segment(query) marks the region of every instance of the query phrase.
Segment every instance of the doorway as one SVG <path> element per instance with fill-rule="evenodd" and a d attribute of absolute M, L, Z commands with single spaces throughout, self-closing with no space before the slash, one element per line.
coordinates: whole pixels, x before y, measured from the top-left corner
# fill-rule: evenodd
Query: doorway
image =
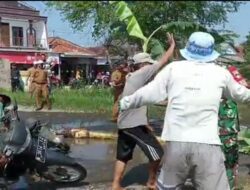
<path fill-rule="evenodd" d="M 10 47 L 10 34 L 9 23 L 1 23 L 1 27 L 0 32 L 1 36 L 0 34 L 0 43 L 1 47 Z"/>

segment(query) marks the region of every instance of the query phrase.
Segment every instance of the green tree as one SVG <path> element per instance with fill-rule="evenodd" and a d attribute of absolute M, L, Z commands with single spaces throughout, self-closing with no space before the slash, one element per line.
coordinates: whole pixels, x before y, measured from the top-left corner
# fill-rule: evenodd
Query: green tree
<path fill-rule="evenodd" d="M 194 22 L 205 27 L 210 27 L 227 22 L 227 13 L 232 12 L 236 12 L 242 2 L 236 1 L 164 1 L 126 1 L 140 24 L 142 30 L 147 37 L 157 28 L 163 24 L 175 21 L 185 21 Z M 45 3 L 50 7 L 53 7 L 60 11 L 61 15 L 70 22 L 75 30 L 82 30 L 91 18 L 94 20 L 94 28 L 93 37 L 98 38 L 107 32 L 116 38 L 123 38 L 128 36 L 125 24 L 122 24 L 114 15 L 115 9 L 115 5 L 110 4 L 108 1 L 49 1 Z M 156 35 L 163 35 L 160 33 Z"/>
<path fill-rule="evenodd" d="M 247 63 L 246 64 L 242 64 L 242 66 L 240 68 L 240 72 L 246 79 L 247 77 L 247 79 L 250 84 L 250 31 L 249 34 L 246 36 L 247 40 L 242 44 L 244 48 L 245 55 L 244 59 L 245 58 Z"/>
<path fill-rule="evenodd" d="M 249 33 L 246 37 L 247 39 L 245 43 L 243 44 L 244 46 L 245 55 L 245 59 L 246 59 L 248 64 L 250 64 L 250 31 Z"/>

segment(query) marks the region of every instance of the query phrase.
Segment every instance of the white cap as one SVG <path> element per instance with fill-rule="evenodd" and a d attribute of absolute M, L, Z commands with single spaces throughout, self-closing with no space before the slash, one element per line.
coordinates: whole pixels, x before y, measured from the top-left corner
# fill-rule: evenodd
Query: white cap
<path fill-rule="evenodd" d="M 153 60 L 149 54 L 144 52 L 143 53 L 139 53 L 135 55 L 134 56 L 133 58 L 134 64 L 144 63 L 145 62 L 153 64 L 157 63 L 157 61 Z"/>
<path fill-rule="evenodd" d="M 37 60 L 39 61 L 34 61 L 33 63 L 34 65 L 43 64 L 43 61 L 41 60 Z"/>

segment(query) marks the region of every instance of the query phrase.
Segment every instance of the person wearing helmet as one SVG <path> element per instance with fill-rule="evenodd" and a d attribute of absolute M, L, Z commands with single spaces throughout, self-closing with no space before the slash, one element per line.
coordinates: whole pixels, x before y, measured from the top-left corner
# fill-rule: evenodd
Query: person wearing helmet
<path fill-rule="evenodd" d="M 178 61 L 173 61 L 160 71 L 152 81 L 129 96 L 124 96 L 120 101 L 120 109 L 122 113 L 130 109 L 138 108 L 144 105 L 157 103 L 168 98 L 168 104 L 165 115 L 163 131 L 160 138 L 167 143 L 164 144 L 164 157 L 162 167 L 157 182 L 157 186 L 158 190 L 162 190 L 169 189 L 174 190 L 181 189 L 189 177 L 191 179 L 196 189 L 211 190 L 230 190 L 224 163 L 225 159 L 224 155 L 221 149 L 221 142 L 218 131 L 218 115 L 220 102 L 222 95 L 237 102 L 250 102 L 250 90 L 235 81 L 233 77 L 229 71 L 217 65 L 214 61 L 221 55 L 214 49 L 215 45 L 214 39 L 209 33 L 203 32 L 195 32 L 190 35 L 185 48 L 180 50 L 181 55 L 186 60 Z"/>
<path fill-rule="evenodd" d="M 37 68 L 37 61 L 34 61 L 33 63 L 33 67 L 32 67 L 27 70 L 27 74 L 26 85 L 28 85 L 29 92 L 31 97 L 32 97 L 35 90 L 35 83 L 31 76 L 34 76 L 34 74 Z"/>
<path fill-rule="evenodd" d="M 237 104 L 234 100 L 223 97 L 220 103 L 219 111 L 218 116 L 219 114 L 219 119 L 218 123 L 219 129 L 219 133 L 220 139 L 222 143 L 222 149 L 224 153 L 225 157 L 225 165 L 227 173 L 227 175 L 230 187 L 231 190 L 239 188 L 238 185 L 238 171 L 239 153 L 239 149 L 238 134 L 240 130 L 239 117 L 238 115 L 239 113 L 238 109 Z M 235 66 L 225 64 L 225 63 L 221 62 L 217 63 L 219 64 L 228 70 L 232 75 L 235 81 L 242 85 L 247 86 L 245 87 L 249 88 L 249 86 L 245 79 L 243 77 Z"/>
<path fill-rule="evenodd" d="M 43 62 L 44 61 L 40 60 L 38 61 L 37 62 L 37 66 L 38 64 L 36 71 L 35 70 L 33 77 L 32 75 L 33 80 L 31 81 L 34 81 L 36 85 L 35 91 L 36 101 L 36 111 L 40 110 L 43 108 L 42 101 L 42 96 L 45 100 L 49 111 L 51 108 L 51 103 L 49 97 L 49 90 L 48 86 L 49 82 L 48 73 L 47 71 L 43 69 Z"/>

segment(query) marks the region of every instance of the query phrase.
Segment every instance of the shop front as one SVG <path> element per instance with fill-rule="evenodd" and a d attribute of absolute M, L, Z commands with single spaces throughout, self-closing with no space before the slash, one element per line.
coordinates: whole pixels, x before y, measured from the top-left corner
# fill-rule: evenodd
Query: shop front
<path fill-rule="evenodd" d="M 11 67 L 12 64 L 15 64 L 19 70 L 21 75 L 21 81 L 20 81 L 24 86 L 24 89 L 28 88 L 24 85 L 26 80 L 27 76 L 27 70 L 31 67 L 32 67 L 34 61 L 40 60 L 44 60 L 45 58 L 49 61 L 56 65 L 54 68 L 55 71 L 56 69 L 56 73 L 60 78 L 59 56 L 58 54 L 54 54 L 49 52 L 33 52 L 15 51 L 0 51 L 0 59 L 5 62 L 9 63 L 10 67 Z"/>

